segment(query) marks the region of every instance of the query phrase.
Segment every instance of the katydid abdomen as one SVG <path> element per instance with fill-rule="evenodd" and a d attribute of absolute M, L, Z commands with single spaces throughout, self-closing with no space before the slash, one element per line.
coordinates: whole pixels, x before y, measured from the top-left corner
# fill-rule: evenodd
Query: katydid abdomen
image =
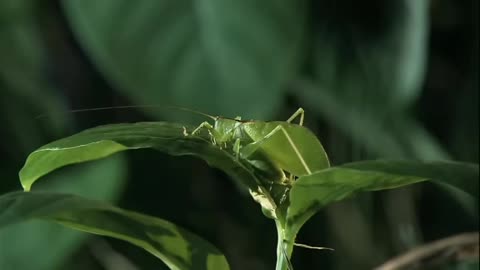
<path fill-rule="evenodd" d="M 268 122 L 252 121 L 242 123 L 241 127 L 245 132 L 254 142 L 243 146 L 240 152 L 245 157 L 260 149 L 266 153 L 266 156 L 280 168 L 296 176 L 307 175 L 319 170 L 329 167 L 329 163 L 328 158 L 321 144 L 314 134 L 308 129 L 300 125 L 279 121 Z"/>

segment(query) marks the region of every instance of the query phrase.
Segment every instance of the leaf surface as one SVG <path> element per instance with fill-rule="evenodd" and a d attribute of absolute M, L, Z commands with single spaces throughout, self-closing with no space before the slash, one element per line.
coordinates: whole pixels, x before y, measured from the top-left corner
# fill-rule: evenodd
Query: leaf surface
<path fill-rule="evenodd" d="M 211 166 L 221 169 L 234 179 L 248 188 L 256 201 L 269 211 L 274 212 L 277 206 L 260 180 L 255 170 L 247 163 L 237 160 L 231 153 L 212 144 L 207 132 L 184 136 L 184 125 L 162 122 L 141 122 L 132 124 L 117 124 L 101 126 L 83 131 L 74 135 L 55 141 L 40 148 L 29 155 L 25 164 L 20 173 L 20 179 L 24 189 L 28 191 L 37 180 L 44 175 L 54 170 L 67 165 L 99 159 L 129 149 L 152 148 L 174 156 L 191 155 L 196 156 L 204 160 Z M 188 127 L 189 132 L 193 129 Z"/>
<path fill-rule="evenodd" d="M 214 114 L 233 116 L 240 112 L 249 117 L 267 116 L 280 106 L 285 85 L 296 75 L 306 20 L 306 1 L 261 1 L 250 0 L 240 1 L 196 0 L 164 1 L 92 0 L 78 1 L 63 0 L 63 5 L 68 20 L 79 41 L 98 68 L 113 85 L 139 104 L 159 103 L 194 108 Z"/>
<path fill-rule="evenodd" d="M 29 220 L 13 226 L 9 226 L 0 230 L 0 269 L 44 270 L 59 269 L 74 253 L 88 237 L 88 235 L 48 222 L 40 220 Z M 89 197 L 91 199 L 110 201 L 115 201 L 122 192 L 125 184 L 127 164 L 124 155 L 118 155 L 92 164 L 84 164 L 59 171 L 46 177 L 48 181 L 40 182 L 36 189 L 58 192 L 66 192 Z M 48 243 L 48 249 L 44 249 L 46 243 Z M 26 261 L 25 254 L 29 254 Z"/>
<path fill-rule="evenodd" d="M 298 179 L 293 186 L 290 193 L 290 205 L 287 211 L 287 239 L 293 239 L 305 222 L 319 210 L 329 204 L 346 198 L 362 191 L 374 191 L 395 188 L 427 180 L 432 180 L 438 183 L 455 187 L 469 194 L 478 201 L 478 165 L 453 162 L 425 162 L 403 161 L 362 161 L 329 168 Z"/>
<path fill-rule="evenodd" d="M 420 93 L 424 75 L 426 52 L 426 40 L 428 32 L 428 2 L 411 0 L 394 0 L 387 3 L 382 1 L 376 2 L 367 7 L 359 2 L 352 2 L 349 9 L 342 5 L 332 5 L 329 0 L 319 4 L 317 20 L 319 20 L 317 29 L 315 53 L 316 59 L 316 82 L 319 87 L 318 91 L 327 91 L 336 97 L 337 102 L 343 102 L 344 107 L 361 112 L 370 112 L 402 110 L 412 103 Z"/>
<path fill-rule="evenodd" d="M 112 237 L 129 242 L 146 250 L 162 260 L 170 269 L 177 270 L 228 270 L 229 266 L 224 256 L 212 245 L 199 237 L 165 220 L 121 209 L 102 202 L 86 199 L 75 195 L 43 192 L 14 192 L 0 196 L 0 227 L 35 218 L 54 222 L 78 230 L 100 235 Z"/>

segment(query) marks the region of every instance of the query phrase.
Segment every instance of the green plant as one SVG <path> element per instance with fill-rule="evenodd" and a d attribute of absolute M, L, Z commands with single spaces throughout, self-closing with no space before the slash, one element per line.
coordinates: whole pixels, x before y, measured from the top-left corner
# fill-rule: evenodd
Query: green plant
<path fill-rule="evenodd" d="M 258 122 L 233 120 L 232 130 L 239 130 L 243 124 L 257 130 L 218 143 L 217 131 L 209 128 L 197 128 L 181 124 L 165 122 L 142 122 L 130 124 L 115 124 L 96 127 L 50 143 L 36 150 L 29 155 L 20 173 L 20 180 L 25 192 L 13 192 L 0 196 L 0 227 L 33 218 L 51 221 L 74 229 L 121 239 L 141 247 L 159 258 L 171 269 L 185 270 L 190 269 L 229 269 L 226 258 L 211 244 L 190 232 L 165 220 L 121 209 L 105 203 L 74 195 L 59 193 L 30 191 L 33 184 L 41 177 L 63 166 L 104 158 L 122 151 L 145 148 L 152 148 L 175 156 L 192 155 L 205 160 L 209 165 L 221 169 L 241 185 L 248 189 L 253 199 L 259 203 L 265 215 L 274 220 L 278 236 L 276 270 L 292 269 L 289 259 L 292 255 L 296 237 L 303 225 L 318 211 L 330 203 L 348 198 L 358 192 L 390 189 L 427 180 L 431 180 L 452 192 L 463 193 L 463 197 L 478 201 L 478 165 L 455 162 L 429 162 L 380 160 L 349 163 L 330 168 L 321 143 L 303 135 L 311 133 L 306 127 L 284 122 Z M 304 160 L 306 164 L 321 163 L 321 167 L 315 166 L 298 176 L 279 157 L 293 149 L 275 141 L 280 138 L 292 140 L 299 147 L 292 161 Z M 256 138 L 253 134 L 265 126 L 270 126 L 262 138 Z M 303 154 L 310 147 L 317 147 L 316 151 L 320 151 L 321 156 Z M 286 132 L 265 136 L 278 126 L 282 126 Z M 249 147 L 256 145 L 247 155 L 242 154 L 242 147 Z"/>

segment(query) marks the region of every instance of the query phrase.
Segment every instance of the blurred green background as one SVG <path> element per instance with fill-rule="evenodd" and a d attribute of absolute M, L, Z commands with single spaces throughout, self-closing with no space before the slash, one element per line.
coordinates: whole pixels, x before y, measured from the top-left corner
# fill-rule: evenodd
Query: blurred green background
<path fill-rule="evenodd" d="M 317 134 L 335 164 L 365 159 L 386 158 L 429 160 L 458 160 L 478 163 L 478 1 L 430 0 L 357 1 L 353 0 L 268 0 L 142 1 L 120 0 L 71 0 L 57 1 L 1 0 L 0 5 L 0 153 L 0 193 L 19 190 L 18 172 L 29 152 L 51 141 L 100 124 L 151 120 L 194 121 L 191 114 L 164 108 L 171 105 L 190 108 L 215 115 L 267 120 L 284 120 L 300 106 L 306 110 L 306 125 Z M 263 217 L 259 206 L 222 173 L 193 158 L 167 156 L 158 152 L 139 150 L 97 162 L 65 168 L 47 177 L 37 188 L 72 192 L 93 198 L 112 201 L 123 207 L 168 219 L 208 239 L 225 253 L 233 269 L 274 269 L 276 232 L 273 222 Z M 296 269 L 369 269 L 417 245 L 458 233 L 478 230 L 478 203 L 463 202 L 429 183 L 392 191 L 364 194 L 326 208 L 307 224 L 297 240 L 302 243 L 335 248 L 335 252 L 296 249 L 292 258 Z M 10 270 L 91 269 L 166 269 L 161 262 L 140 249 L 118 241 L 81 234 L 58 226 L 34 221 L 0 231 L 0 269 Z M 150 108 L 120 109 L 71 113 L 76 109 L 126 105 L 158 105 L 161 109 Z M 467 269 L 472 263 L 447 264 L 440 269 Z"/>

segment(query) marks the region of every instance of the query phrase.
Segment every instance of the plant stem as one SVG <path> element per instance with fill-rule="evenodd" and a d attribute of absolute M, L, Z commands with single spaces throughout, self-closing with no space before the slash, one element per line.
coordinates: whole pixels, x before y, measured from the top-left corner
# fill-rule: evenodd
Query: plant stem
<path fill-rule="evenodd" d="M 281 223 L 277 221 L 276 220 L 277 238 L 277 255 L 276 270 L 294 270 L 289 267 L 290 265 L 290 260 L 293 249 L 293 245 L 294 239 L 285 239 L 284 229 Z"/>

